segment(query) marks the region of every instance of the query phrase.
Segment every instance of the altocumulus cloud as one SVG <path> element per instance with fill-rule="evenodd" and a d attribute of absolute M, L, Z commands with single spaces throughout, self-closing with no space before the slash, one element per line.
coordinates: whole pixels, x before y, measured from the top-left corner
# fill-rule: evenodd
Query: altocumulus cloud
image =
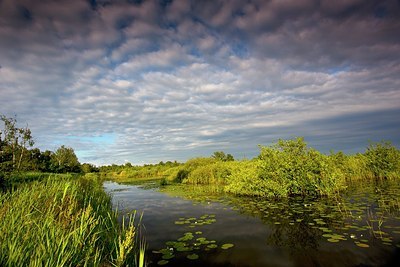
<path fill-rule="evenodd" d="M 131 162 L 136 164 L 169 160 L 185 160 L 193 156 L 208 155 L 217 150 L 224 150 L 238 157 L 252 157 L 258 152 L 257 144 L 268 144 L 282 138 L 304 136 L 310 145 L 327 152 L 331 149 L 349 152 L 363 151 L 369 140 L 378 141 L 386 138 L 399 147 L 400 115 L 400 2 L 395 0 L 382 1 L 362 0 L 332 1 L 325 0 L 215 1 L 153 0 L 143 1 L 101 0 L 82 1 L 76 0 L 54 1 L 2 0 L 0 6 L 0 113 L 10 116 L 17 114 L 19 123 L 29 122 L 39 148 L 52 150 L 63 144 L 74 147 L 81 161 L 102 164 Z"/>

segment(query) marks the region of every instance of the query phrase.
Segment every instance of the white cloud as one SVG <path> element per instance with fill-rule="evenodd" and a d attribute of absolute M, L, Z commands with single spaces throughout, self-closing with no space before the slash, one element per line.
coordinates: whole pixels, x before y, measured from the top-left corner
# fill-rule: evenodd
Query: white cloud
<path fill-rule="evenodd" d="M 387 21 L 371 16 L 369 7 L 362 8 L 354 15 L 346 13 L 347 4 L 319 7 L 312 1 L 251 1 L 245 4 L 237 0 L 228 5 L 225 1 L 206 2 L 201 10 L 196 2 L 191 5 L 186 1 L 175 1 L 164 9 L 154 1 L 147 1 L 140 5 L 129 5 L 120 0 L 110 5 L 100 5 L 94 10 L 84 1 L 73 1 L 69 10 L 62 4 L 56 6 L 20 1 L 32 14 L 31 21 L 21 16 L 12 1 L 1 1 L 0 10 L 0 112 L 10 116 L 17 112 L 20 123 L 28 122 L 41 149 L 54 149 L 62 143 L 73 147 L 81 154 L 81 160 L 95 163 L 154 162 L 177 159 L 182 160 L 199 155 L 210 155 L 212 151 L 224 149 L 230 152 L 253 154 L 257 152 L 257 144 L 264 144 L 282 138 L 303 135 L 311 137 L 310 143 L 334 145 L 344 143 L 359 148 L 368 138 L 393 137 L 396 144 L 400 142 L 394 133 L 399 127 L 395 114 L 400 108 L 399 77 L 400 67 L 400 39 L 393 34 L 400 21 L 388 16 L 400 12 L 396 9 L 389 9 Z M 382 123 L 379 115 L 387 121 L 386 128 L 378 129 Z M 354 141 L 357 134 L 361 137 L 358 143 Z M 100 136 L 105 136 L 107 142 L 101 141 Z"/>

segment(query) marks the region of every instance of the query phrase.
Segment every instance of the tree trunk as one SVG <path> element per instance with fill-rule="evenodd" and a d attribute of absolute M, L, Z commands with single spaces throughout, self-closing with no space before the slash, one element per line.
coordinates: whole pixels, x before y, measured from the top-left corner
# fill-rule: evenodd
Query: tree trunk
<path fill-rule="evenodd" d="M 20 170 L 20 168 L 24 152 L 25 148 L 25 146 L 23 146 L 21 152 L 17 168 L 17 170 Z"/>

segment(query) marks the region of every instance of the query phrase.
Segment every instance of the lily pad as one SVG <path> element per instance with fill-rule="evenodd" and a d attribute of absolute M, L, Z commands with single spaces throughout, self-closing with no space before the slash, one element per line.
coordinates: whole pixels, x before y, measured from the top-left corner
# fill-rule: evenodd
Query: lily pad
<path fill-rule="evenodd" d="M 169 263 L 169 261 L 165 260 L 161 260 L 156 263 L 159 265 L 165 265 Z"/>
<path fill-rule="evenodd" d="M 223 249 L 228 249 L 233 247 L 235 245 L 228 243 L 224 244 L 220 247 Z"/>
<path fill-rule="evenodd" d="M 339 239 L 329 238 L 331 239 L 327 239 L 327 241 L 332 243 L 336 243 L 340 241 Z"/>
<path fill-rule="evenodd" d="M 187 256 L 187 258 L 191 260 L 195 260 L 199 258 L 200 257 L 196 254 L 194 253 Z"/>
<path fill-rule="evenodd" d="M 357 246 L 363 248 L 367 248 L 370 246 L 368 244 L 362 243 L 356 243 Z"/>
<path fill-rule="evenodd" d="M 179 252 L 191 251 L 194 250 L 190 247 L 182 246 L 184 247 L 178 247 L 176 250 Z"/>
<path fill-rule="evenodd" d="M 164 254 L 162 257 L 162 259 L 166 260 L 174 258 L 174 255 L 172 254 Z"/>

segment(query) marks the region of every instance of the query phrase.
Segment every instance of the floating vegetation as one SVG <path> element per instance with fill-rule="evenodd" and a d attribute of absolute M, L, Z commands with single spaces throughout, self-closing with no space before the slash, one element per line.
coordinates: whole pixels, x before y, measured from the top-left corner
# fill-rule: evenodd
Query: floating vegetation
<path fill-rule="evenodd" d="M 156 263 L 159 265 L 165 265 L 169 263 L 169 261 L 165 260 L 161 260 Z"/>
<path fill-rule="evenodd" d="M 364 243 L 356 242 L 355 243 L 358 247 L 365 248 L 369 248 L 369 245 Z"/>
<path fill-rule="evenodd" d="M 213 214 L 206 214 L 198 218 L 193 217 L 187 218 L 182 217 L 178 219 L 178 220 L 174 222 L 177 225 L 186 225 L 192 228 L 197 227 L 195 226 L 209 225 L 216 222 L 215 215 Z M 199 231 L 200 233 L 201 235 L 201 231 Z"/>
<path fill-rule="evenodd" d="M 187 258 L 191 260 L 195 260 L 199 258 L 200 257 L 196 254 L 191 254 L 186 256 L 188 257 Z"/>
<path fill-rule="evenodd" d="M 206 237 L 202 236 L 203 232 L 201 231 L 197 231 L 193 232 L 186 232 L 180 237 L 175 241 L 166 241 L 166 248 L 161 249 L 157 251 L 151 251 L 155 254 L 161 254 L 162 259 L 156 263 L 159 265 L 164 265 L 170 262 L 166 260 L 170 260 L 177 256 L 178 252 L 182 256 L 186 256 L 186 258 L 190 260 L 194 260 L 199 259 L 199 255 L 197 253 L 193 253 L 193 250 L 196 250 L 200 252 L 205 251 L 216 250 L 219 246 L 215 240 L 208 240 Z M 215 214 L 206 214 L 197 218 L 195 217 L 180 217 L 177 221 L 173 222 L 177 225 L 182 225 L 186 226 L 190 228 L 197 227 L 205 225 L 209 225 L 216 222 Z M 222 244 L 221 249 L 225 250 L 233 247 L 233 244 Z"/>
<path fill-rule="evenodd" d="M 307 249 L 317 249 L 323 244 L 329 244 L 329 246 L 341 246 L 358 251 L 363 250 L 389 250 L 400 247 L 400 211 L 399 207 L 400 185 L 397 183 L 383 188 L 380 184 L 374 185 L 370 184 L 363 187 L 351 188 L 344 194 L 328 198 L 291 197 L 275 201 L 270 199 L 249 197 L 214 196 L 214 201 L 218 200 L 220 204 L 214 205 L 213 209 L 223 210 L 259 219 L 268 227 L 269 233 L 266 237 L 266 245 L 288 249 L 295 252 Z M 201 227 L 213 225 L 217 220 L 214 214 L 206 214 L 202 216 L 183 216 L 177 219 L 174 223 L 189 230 L 173 243 L 168 243 L 166 247 L 174 249 L 173 257 L 186 258 L 194 252 L 202 261 L 202 255 L 214 251 L 221 251 L 232 248 L 233 244 L 223 244 L 206 238 Z M 189 199 L 200 199 L 193 195 Z M 199 205 L 208 205 L 206 201 Z M 162 190 L 168 190 L 167 186 Z"/>
<path fill-rule="evenodd" d="M 226 250 L 227 249 L 234 247 L 234 245 L 229 243 L 225 244 L 224 243 L 221 247 L 221 248 Z"/>

